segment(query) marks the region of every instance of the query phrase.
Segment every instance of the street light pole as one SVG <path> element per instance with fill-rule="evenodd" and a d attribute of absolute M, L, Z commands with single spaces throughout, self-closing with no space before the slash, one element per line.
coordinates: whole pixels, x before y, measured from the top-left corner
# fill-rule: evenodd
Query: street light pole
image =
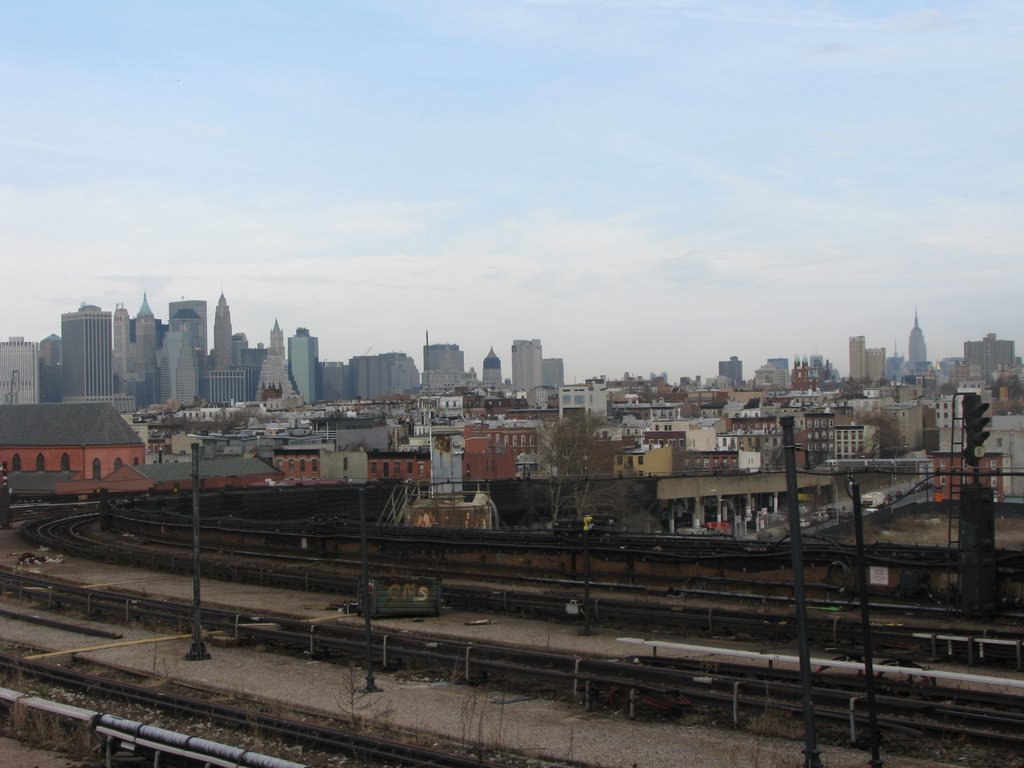
<path fill-rule="evenodd" d="M 200 445 L 194 442 L 191 447 L 192 453 L 192 502 L 193 524 L 193 602 L 192 642 L 185 659 L 190 661 L 206 660 L 211 658 L 203 642 L 201 632 L 200 568 L 199 523 Z"/>

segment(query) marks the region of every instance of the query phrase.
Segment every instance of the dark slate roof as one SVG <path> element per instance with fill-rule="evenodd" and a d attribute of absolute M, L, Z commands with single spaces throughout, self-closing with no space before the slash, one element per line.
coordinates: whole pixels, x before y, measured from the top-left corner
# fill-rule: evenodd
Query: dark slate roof
<path fill-rule="evenodd" d="M 200 476 L 205 478 L 216 477 L 241 477 L 254 475 L 263 476 L 270 474 L 279 474 L 278 470 L 262 460 L 255 457 L 210 459 L 200 461 Z M 191 460 L 184 462 L 169 462 L 154 464 L 138 465 L 131 467 L 145 477 L 158 483 L 165 482 L 190 480 L 192 472 Z"/>
<path fill-rule="evenodd" d="M 109 403 L 71 403 L 67 404 L 29 404 L 0 406 L 0 446 L 10 447 L 19 446 L 112 445 L 141 444 L 142 440 Z"/>

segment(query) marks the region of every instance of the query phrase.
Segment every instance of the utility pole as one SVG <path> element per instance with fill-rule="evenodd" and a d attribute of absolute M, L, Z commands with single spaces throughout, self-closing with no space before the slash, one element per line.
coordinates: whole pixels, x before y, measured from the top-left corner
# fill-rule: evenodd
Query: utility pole
<path fill-rule="evenodd" d="M 371 618 L 372 608 L 370 594 L 366 500 L 365 495 L 365 488 L 359 488 L 360 537 L 362 566 L 362 592 L 361 599 L 363 607 L 364 623 L 364 632 L 366 659 L 366 683 L 364 691 L 368 693 L 382 691 L 375 683 L 373 667 L 373 655 Z"/>
<path fill-rule="evenodd" d="M 882 768 L 883 763 L 880 757 L 880 743 L 877 722 L 873 667 L 873 653 L 869 611 L 867 570 L 865 560 L 862 501 L 859 483 L 850 476 L 848 486 L 853 505 L 856 551 L 857 581 L 859 595 L 863 656 L 871 754 L 869 765 L 873 768 Z"/>
<path fill-rule="evenodd" d="M 812 689 L 812 680 L 806 611 L 806 600 L 802 556 L 802 550 L 796 462 L 796 446 L 794 436 L 794 416 L 782 416 L 780 420 L 783 430 L 783 444 L 786 473 L 788 511 L 795 608 L 805 736 L 804 768 L 822 768 L 820 753 L 817 747 Z"/>
<path fill-rule="evenodd" d="M 197 442 L 191 445 L 192 453 L 192 501 L 193 523 L 193 603 L 192 642 L 185 659 L 190 661 L 207 660 L 211 658 L 202 639 L 201 618 L 200 581 L 200 557 L 199 534 L 200 530 L 199 515 L 200 453 L 201 447 Z"/>

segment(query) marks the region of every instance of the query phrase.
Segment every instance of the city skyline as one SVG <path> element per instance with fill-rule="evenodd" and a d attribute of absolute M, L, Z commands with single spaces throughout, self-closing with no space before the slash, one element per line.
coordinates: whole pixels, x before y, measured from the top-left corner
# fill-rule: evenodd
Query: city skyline
<path fill-rule="evenodd" d="M 458 343 L 477 372 L 492 345 L 508 367 L 513 340 L 540 338 L 546 355 L 564 359 L 567 383 L 598 375 L 712 376 L 734 354 L 752 372 L 769 357 L 821 354 L 846 374 L 849 337 L 905 357 L 916 308 L 932 360 L 963 355 L 963 342 L 987 336 L 1024 339 L 1024 321 L 1018 308 L 1024 240 L 1021 139 L 1024 8 L 995 2 L 882 5 L 837 2 L 826 11 L 788 2 L 505 2 L 492 3 L 198 4 L 94 7 L 58 2 L 6 5 L 0 13 L 0 63 L 8 111 L 0 136 L 0 250 L 5 256 L 0 336 L 41 341 L 84 303 L 135 314 L 144 294 L 165 323 L 169 301 L 229 299 L 234 329 L 266 344 L 275 318 L 288 333 L 303 326 L 320 339 L 320 359 L 344 361 L 367 350 L 418 355 L 424 328 L 439 342 Z"/>

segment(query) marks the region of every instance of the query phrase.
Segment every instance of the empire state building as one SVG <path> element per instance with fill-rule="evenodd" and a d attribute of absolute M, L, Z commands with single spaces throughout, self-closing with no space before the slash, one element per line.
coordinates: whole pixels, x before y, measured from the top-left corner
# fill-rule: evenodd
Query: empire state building
<path fill-rule="evenodd" d="M 908 367 L 912 373 L 923 373 L 927 371 L 928 365 L 927 349 L 923 332 L 919 326 L 917 313 L 915 309 L 915 315 L 914 326 L 910 333 L 908 348 Z"/>

